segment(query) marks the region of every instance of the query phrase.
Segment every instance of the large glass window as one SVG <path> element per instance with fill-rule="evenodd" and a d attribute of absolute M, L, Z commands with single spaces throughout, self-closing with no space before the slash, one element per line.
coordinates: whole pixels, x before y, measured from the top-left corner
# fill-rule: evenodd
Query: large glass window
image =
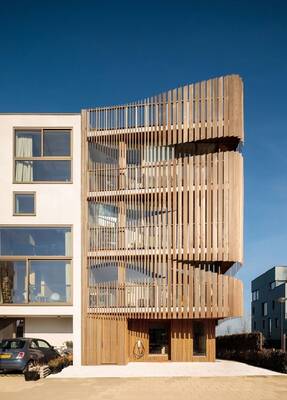
<path fill-rule="evenodd" d="M 71 256 L 71 228 L 69 227 L 24 227 L 0 227 L 0 256 L 29 256 L 33 255 L 38 256 Z"/>
<path fill-rule="evenodd" d="M 28 259 L 20 261 L 0 261 L 0 304 L 18 304 L 41 303 L 70 303 L 72 299 L 72 272 L 70 260 L 39 260 Z"/>
<path fill-rule="evenodd" d="M 25 261 L 0 261 L 0 304 L 21 304 L 27 302 L 26 273 L 26 266 Z"/>
<path fill-rule="evenodd" d="M 35 194 L 34 192 L 28 193 L 23 192 L 25 193 L 14 193 L 14 214 L 17 215 L 34 215 L 35 213 Z"/>
<path fill-rule="evenodd" d="M 24 183 L 33 182 L 66 182 L 70 181 L 71 177 L 71 166 L 70 161 L 62 160 L 38 160 L 36 161 L 16 161 L 16 181 Z"/>
<path fill-rule="evenodd" d="M 71 265 L 70 261 L 64 260 L 34 260 L 29 262 L 29 302 L 34 303 L 56 303 L 58 302 L 63 303 L 71 301 Z"/>
<path fill-rule="evenodd" d="M 193 324 L 193 355 L 198 356 L 202 356 L 206 355 L 206 336 L 205 332 L 204 325 L 202 322 L 196 321 Z"/>
<path fill-rule="evenodd" d="M 71 134 L 70 130 L 64 129 L 48 129 L 20 130 L 16 129 L 15 134 L 15 183 L 43 182 L 71 182 Z"/>

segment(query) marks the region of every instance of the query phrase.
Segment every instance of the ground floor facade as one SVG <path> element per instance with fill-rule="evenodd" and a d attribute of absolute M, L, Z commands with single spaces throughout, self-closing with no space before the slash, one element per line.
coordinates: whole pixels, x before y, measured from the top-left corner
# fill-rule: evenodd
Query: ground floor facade
<path fill-rule="evenodd" d="M 109 318 L 92 318 L 88 320 L 89 328 L 86 332 L 94 332 L 91 336 L 85 338 L 87 348 L 82 350 L 82 365 L 106 365 L 113 364 L 124 365 L 130 362 L 163 362 L 167 361 L 182 362 L 197 361 L 210 362 L 215 361 L 215 333 L 216 319 L 199 320 L 201 319 L 167 319 L 163 320 L 149 319 L 128 319 L 119 317 L 115 319 Z M 68 315 L 62 316 L 25 316 L 0 317 L 0 339 L 18 337 L 32 337 L 41 338 L 47 341 L 52 345 L 60 349 L 73 342 L 74 348 L 76 365 L 80 365 L 79 357 L 80 351 L 80 341 L 73 332 L 73 317 Z"/>
<path fill-rule="evenodd" d="M 87 322 L 86 332 L 93 332 L 92 336 L 87 336 L 85 340 L 87 351 L 84 351 L 82 360 L 84 365 L 115 364 L 126 364 L 129 362 L 149 362 L 153 361 L 157 362 L 170 361 L 215 361 L 215 329 L 216 321 L 213 319 L 206 320 L 178 319 L 155 320 L 151 319 L 128 319 L 119 317 L 114 319 L 108 318 L 90 318 Z"/>

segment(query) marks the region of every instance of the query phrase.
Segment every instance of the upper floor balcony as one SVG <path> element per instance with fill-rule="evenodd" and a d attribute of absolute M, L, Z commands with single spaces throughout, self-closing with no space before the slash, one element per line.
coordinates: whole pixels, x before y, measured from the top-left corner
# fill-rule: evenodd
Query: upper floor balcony
<path fill-rule="evenodd" d="M 192 268 L 188 278 L 185 283 L 180 284 L 173 282 L 163 281 L 159 283 L 146 280 L 144 281 L 120 283 L 114 282 L 98 283 L 90 286 L 89 291 L 89 296 L 88 313 L 92 314 L 113 315 L 123 315 L 129 318 L 139 318 L 146 317 L 158 319 L 163 318 L 217 318 L 238 317 L 242 316 L 242 297 L 243 293 L 242 282 L 230 276 L 220 274 L 196 268 Z"/>
<path fill-rule="evenodd" d="M 87 184 L 88 197 L 98 196 L 96 195 L 116 194 L 116 192 L 127 193 L 139 193 L 149 191 L 174 190 L 177 188 L 184 188 L 184 190 L 188 190 L 198 187 L 206 188 L 208 184 L 215 189 L 223 185 L 227 186 L 240 178 L 242 159 L 241 154 L 235 151 L 227 151 L 229 152 L 213 153 L 157 162 L 138 165 L 129 165 L 120 168 L 117 164 L 97 164 L 97 167 L 93 170 L 88 171 Z"/>
<path fill-rule="evenodd" d="M 86 123 L 87 127 L 87 137 L 91 140 L 110 136 L 138 134 L 148 134 L 162 136 L 167 144 L 188 142 L 194 140 L 228 136 L 236 136 L 243 140 L 242 107 L 242 83 L 240 77 L 236 75 L 229 75 L 178 88 L 141 101 L 123 105 L 107 107 L 99 107 L 87 111 Z"/>

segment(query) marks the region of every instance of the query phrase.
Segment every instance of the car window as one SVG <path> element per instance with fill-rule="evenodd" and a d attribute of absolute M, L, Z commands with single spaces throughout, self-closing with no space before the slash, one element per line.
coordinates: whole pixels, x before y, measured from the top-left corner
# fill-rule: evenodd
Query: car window
<path fill-rule="evenodd" d="M 38 347 L 37 343 L 34 341 L 31 342 L 29 347 L 33 349 L 37 349 Z"/>
<path fill-rule="evenodd" d="M 2 349 L 6 350 L 7 349 L 23 349 L 23 348 L 25 345 L 25 341 L 21 340 L 4 340 L 2 343 Z"/>
<path fill-rule="evenodd" d="M 50 348 L 50 346 L 46 341 L 42 340 L 37 340 L 39 348 L 48 348 L 46 349 Z"/>

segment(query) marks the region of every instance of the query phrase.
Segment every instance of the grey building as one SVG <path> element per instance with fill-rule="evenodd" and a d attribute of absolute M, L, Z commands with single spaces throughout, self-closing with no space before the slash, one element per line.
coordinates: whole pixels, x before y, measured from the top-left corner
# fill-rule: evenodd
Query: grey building
<path fill-rule="evenodd" d="M 286 307 L 287 301 L 282 303 L 278 302 L 278 298 L 287 298 L 287 266 L 275 266 L 253 280 L 251 284 L 252 295 L 251 310 L 251 322 L 252 332 L 261 331 L 264 336 L 268 345 L 280 348 L 281 343 L 282 325 L 286 335 L 287 331 L 287 320 Z"/>

